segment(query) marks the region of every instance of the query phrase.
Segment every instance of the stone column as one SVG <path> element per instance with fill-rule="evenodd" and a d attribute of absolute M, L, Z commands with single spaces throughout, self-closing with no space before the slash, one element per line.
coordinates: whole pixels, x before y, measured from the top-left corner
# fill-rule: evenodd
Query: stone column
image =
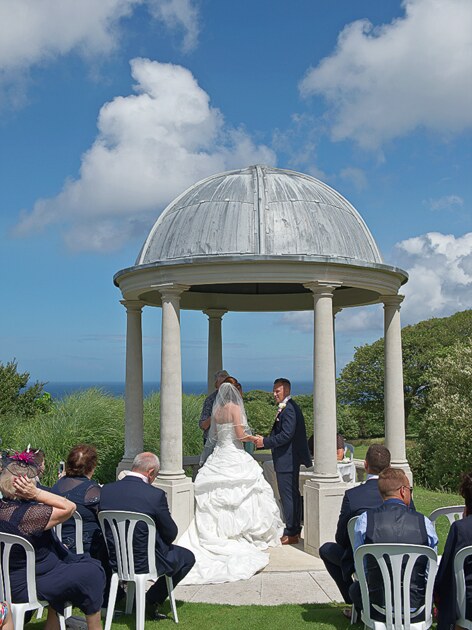
<path fill-rule="evenodd" d="M 219 309 L 207 309 L 203 311 L 208 317 L 209 322 L 208 339 L 208 371 L 207 375 L 208 393 L 214 392 L 214 374 L 223 368 L 222 345 L 222 318 L 227 312 L 227 310 Z"/>
<path fill-rule="evenodd" d="M 181 361 L 180 310 L 180 294 L 189 287 L 181 285 L 156 286 L 160 293 L 162 300 L 161 378 L 160 399 L 160 453 L 161 469 L 154 485 L 166 491 L 171 513 L 179 528 L 179 534 L 183 533 L 193 517 L 193 485 L 191 479 L 186 477 L 182 466 L 183 462 L 182 437 L 182 384 Z"/>
<path fill-rule="evenodd" d="M 121 300 L 126 309 L 127 319 L 126 344 L 126 372 L 125 395 L 125 450 L 124 455 L 117 468 L 117 475 L 121 470 L 130 469 L 135 456 L 143 450 L 143 376 L 142 353 L 142 325 L 141 318 L 143 303 L 136 300 Z"/>
<path fill-rule="evenodd" d="M 346 486 L 340 482 L 337 470 L 336 447 L 336 433 L 337 429 L 336 406 L 335 356 L 333 318 L 333 293 L 339 284 L 316 282 L 304 285 L 313 292 L 314 300 L 314 383 L 313 394 L 314 416 L 314 476 L 304 485 L 304 545 L 307 552 L 318 555 L 320 546 L 326 541 L 333 540 L 341 503 Z"/>
<path fill-rule="evenodd" d="M 385 424 L 385 443 L 391 454 L 391 465 L 404 469 L 411 482 L 412 474 L 406 457 L 405 434 L 404 396 L 401 334 L 400 313 L 400 306 L 405 296 L 399 295 L 381 296 L 384 306 L 384 402 Z"/>

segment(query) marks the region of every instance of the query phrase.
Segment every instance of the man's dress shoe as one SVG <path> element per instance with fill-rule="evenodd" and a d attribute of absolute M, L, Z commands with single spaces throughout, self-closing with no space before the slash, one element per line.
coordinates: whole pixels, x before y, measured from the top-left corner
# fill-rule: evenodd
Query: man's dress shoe
<path fill-rule="evenodd" d="M 283 545 L 287 545 L 298 544 L 300 539 L 299 535 L 290 536 L 284 535 L 281 539 L 281 544 Z"/>

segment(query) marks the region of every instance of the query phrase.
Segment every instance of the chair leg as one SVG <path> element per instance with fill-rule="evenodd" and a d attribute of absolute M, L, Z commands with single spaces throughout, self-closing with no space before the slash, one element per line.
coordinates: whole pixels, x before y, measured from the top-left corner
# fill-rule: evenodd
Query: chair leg
<path fill-rule="evenodd" d="M 58 613 L 57 614 L 59 625 L 61 630 L 66 630 L 65 617 L 62 615 Z"/>
<path fill-rule="evenodd" d="M 175 599 L 174 588 L 173 584 L 172 577 L 165 575 L 166 583 L 169 596 L 170 606 L 171 604 L 171 609 L 175 623 L 179 623 L 178 618 L 177 609 Z"/>
<path fill-rule="evenodd" d="M 119 582 L 117 573 L 113 573 L 111 578 L 109 596 L 106 616 L 105 625 L 105 630 L 110 630 L 111 628 L 115 606 L 118 587 L 118 582 Z"/>
<path fill-rule="evenodd" d="M 146 591 L 145 586 L 145 581 L 140 579 L 138 575 L 135 586 L 136 613 L 136 630 L 145 630 L 145 595 Z"/>
<path fill-rule="evenodd" d="M 9 606 L 11 612 L 13 624 L 15 630 L 23 630 L 24 626 L 25 611 L 17 605 L 13 605 Z"/>
<path fill-rule="evenodd" d="M 136 591 L 135 583 L 131 581 L 127 582 L 127 589 L 126 606 L 125 611 L 127 615 L 131 614 L 132 613 L 134 598 L 135 600 L 135 589 Z"/>
<path fill-rule="evenodd" d="M 355 624 L 357 621 L 357 611 L 354 605 L 355 604 L 352 604 L 351 613 L 351 622 L 350 620 L 351 625 Z"/>

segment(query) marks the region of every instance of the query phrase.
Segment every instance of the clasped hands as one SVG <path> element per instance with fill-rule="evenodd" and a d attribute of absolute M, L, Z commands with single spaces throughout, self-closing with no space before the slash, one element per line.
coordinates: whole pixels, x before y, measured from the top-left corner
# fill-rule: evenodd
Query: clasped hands
<path fill-rule="evenodd" d="M 245 441 L 249 441 L 254 443 L 256 447 L 256 448 L 260 449 L 264 447 L 263 441 L 264 437 L 260 435 L 257 435 L 253 436 L 247 436 Z"/>

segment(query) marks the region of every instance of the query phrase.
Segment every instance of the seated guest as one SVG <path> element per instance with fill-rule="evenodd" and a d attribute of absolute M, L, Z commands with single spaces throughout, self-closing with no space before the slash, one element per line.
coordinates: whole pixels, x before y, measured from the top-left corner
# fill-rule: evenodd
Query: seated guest
<path fill-rule="evenodd" d="M 464 476 L 460 488 L 460 494 L 465 498 L 465 506 L 463 519 L 454 522 L 450 528 L 436 578 L 434 590 L 434 597 L 438 612 L 437 630 L 447 630 L 454 628 L 457 619 L 456 608 L 456 594 L 454 570 L 454 560 L 456 553 L 465 547 L 472 545 L 472 472 Z M 472 559 L 468 558 L 464 564 L 464 569 L 466 585 L 466 618 L 472 621 Z"/>
<path fill-rule="evenodd" d="M 344 457 L 345 449 L 345 440 L 341 434 L 337 433 L 336 440 L 336 449 L 337 461 L 342 461 Z M 312 457 L 314 456 L 314 435 L 311 435 L 308 441 L 308 448 Z"/>
<path fill-rule="evenodd" d="M 99 559 L 104 547 L 104 542 L 98 519 L 98 510 L 101 488 L 99 484 L 92 479 L 97 465 L 97 452 L 94 446 L 79 444 L 71 449 L 65 465 L 65 475 L 58 480 L 51 489 L 53 493 L 63 496 L 74 502 L 83 521 L 83 539 L 84 551 Z M 75 543 L 75 526 L 74 519 L 70 519 L 64 523 L 62 530 L 62 540 L 71 551 L 76 552 Z"/>
<path fill-rule="evenodd" d="M 378 487 L 383 502 L 380 507 L 368 510 L 358 517 L 354 531 L 354 550 L 364 544 L 387 543 L 398 543 L 423 545 L 436 548 L 438 540 L 434 527 L 430 520 L 422 514 L 410 508 L 412 496 L 412 488 L 404 470 L 397 468 L 388 467 L 379 474 Z M 385 605 L 384 583 L 379 566 L 375 560 L 368 557 L 366 564 L 367 580 L 371 603 L 381 606 Z M 426 558 L 416 563 L 411 577 L 410 604 L 413 610 L 420 608 L 424 603 L 426 584 L 425 572 Z M 357 610 L 363 609 L 359 582 L 354 582 L 349 589 L 349 595 Z"/>
<path fill-rule="evenodd" d="M 192 552 L 182 547 L 172 544 L 177 535 L 177 527 L 170 514 L 165 492 L 152 485 L 159 471 L 160 465 L 158 457 L 152 453 L 147 452 L 136 455 L 130 472 L 119 481 L 104 485 L 101 491 L 100 510 L 119 510 L 144 513 L 150 516 L 156 523 L 155 557 L 158 570 L 173 578 L 174 587 L 185 577 L 195 563 L 195 558 Z M 153 619 L 160 619 L 166 617 L 159 613 L 157 607 L 163 604 L 168 595 L 165 576 L 161 576 L 146 593 L 146 617 Z M 146 527 L 137 525 L 134 538 L 135 571 L 143 573 L 148 571 Z M 114 566 L 113 540 L 110 533 L 110 540 L 107 536 L 110 553 L 110 563 Z"/>
<path fill-rule="evenodd" d="M 378 489 L 378 483 L 379 473 L 390 465 L 390 453 L 385 446 L 378 444 L 372 444 L 366 454 L 364 466 L 368 477 L 364 483 L 349 489 L 345 492 L 338 521 L 335 537 L 335 542 L 324 543 L 320 548 L 320 557 L 323 561 L 327 570 L 336 583 L 344 600 L 348 604 L 352 603 L 349 594 L 349 588 L 352 583 L 352 574 L 354 570 L 353 552 L 351 546 L 348 533 L 348 523 L 351 518 L 359 515 L 367 509 L 381 506 L 383 501 Z M 347 609 L 343 611 L 346 617 L 350 617 L 351 611 Z"/>
<path fill-rule="evenodd" d="M 56 612 L 63 613 L 65 605 L 68 601 L 85 612 L 88 630 L 101 630 L 100 614 L 105 583 L 105 576 L 99 562 L 86 555 L 71 554 L 58 540 L 51 528 L 71 517 L 76 507 L 74 503 L 63 497 L 37 488 L 34 479 L 38 474 L 31 453 L 17 453 L 0 475 L 0 488 L 3 498 L 0 502 L 0 531 L 24 537 L 33 545 L 36 554 L 35 573 L 38 598 L 49 603 L 48 616 L 44 630 L 55 630 L 59 628 Z M 25 572 L 26 563 L 23 551 L 17 547 L 12 550 L 10 566 L 10 576 L 13 602 L 20 603 L 28 601 Z"/>

